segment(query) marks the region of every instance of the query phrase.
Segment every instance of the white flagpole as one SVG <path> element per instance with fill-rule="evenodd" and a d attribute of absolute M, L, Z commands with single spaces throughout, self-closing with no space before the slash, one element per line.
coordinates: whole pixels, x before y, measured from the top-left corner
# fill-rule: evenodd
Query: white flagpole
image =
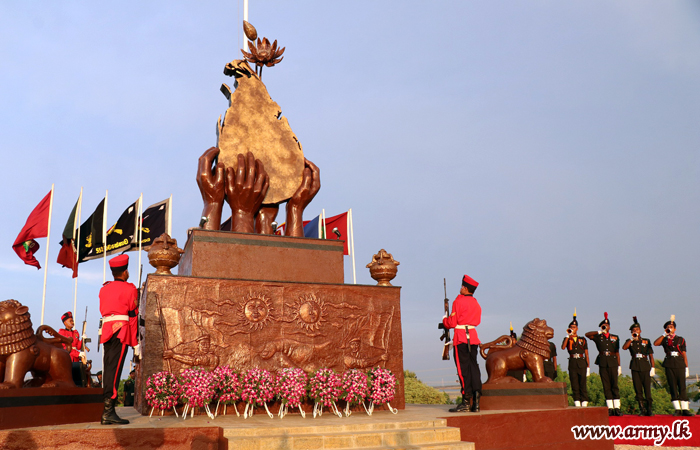
<path fill-rule="evenodd" d="M 244 20 L 248 22 L 248 13 L 249 9 L 248 0 L 244 0 Z M 244 34 L 243 39 L 243 50 L 247 52 L 249 51 L 248 43 L 248 39 Z"/>
<path fill-rule="evenodd" d="M 103 285 L 106 281 L 106 275 L 107 253 L 107 217 L 108 195 L 108 190 L 106 190 L 105 201 L 103 213 Z"/>
<path fill-rule="evenodd" d="M 79 250 L 81 215 L 82 201 L 83 187 L 81 187 L 80 195 L 78 200 L 77 215 L 77 222 L 74 222 L 73 233 L 73 243 L 76 250 L 75 260 L 74 264 L 79 264 Z M 76 276 L 74 283 L 74 295 L 73 316 L 76 317 L 77 303 L 77 282 L 78 280 Z M 75 225 L 77 223 L 77 232 Z M 75 239 L 77 234 L 77 240 Z"/>
<path fill-rule="evenodd" d="M 166 230 L 167 230 L 167 234 L 172 238 L 172 193 L 171 195 L 168 204 L 168 214 L 167 218 L 168 218 Z"/>
<path fill-rule="evenodd" d="M 350 241 L 352 258 L 353 276 L 353 284 L 357 284 L 356 281 L 356 270 L 355 261 L 354 238 L 353 228 L 352 215 L 352 209 L 348 209 L 348 218 L 350 233 Z"/>
<path fill-rule="evenodd" d="M 142 202 L 143 194 L 141 193 L 138 203 L 137 216 L 137 220 L 136 237 L 138 241 L 138 252 L 139 258 L 138 264 L 138 269 L 140 272 L 142 263 L 141 259 L 142 257 L 141 253 L 142 225 Z M 137 288 L 140 289 L 140 286 Z"/>
<path fill-rule="evenodd" d="M 50 199 L 49 212 L 47 233 L 46 250 L 45 265 L 45 269 L 43 285 L 42 303 L 41 320 L 41 324 L 44 325 L 44 313 L 45 307 L 46 287 L 47 279 L 48 263 L 50 235 L 50 229 L 52 212 L 52 208 L 54 189 L 54 184 L 52 184 Z"/>

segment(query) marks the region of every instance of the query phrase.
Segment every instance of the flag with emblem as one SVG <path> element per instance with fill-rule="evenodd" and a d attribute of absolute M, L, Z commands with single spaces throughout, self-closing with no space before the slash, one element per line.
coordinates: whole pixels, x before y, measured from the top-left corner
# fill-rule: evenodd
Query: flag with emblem
<path fill-rule="evenodd" d="M 39 244 L 35 239 L 47 237 L 49 229 L 49 221 L 52 193 L 53 192 L 49 192 L 32 211 L 27 219 L 25 224 L 12 246 L 13 249 L 24 263 L 41 269 L 41 267 L 34 255 L 39 248 Z"/>
<path fill-rule="evenodd" d="M 155 239 L 164 233 L 169 232 L 169 227 L 171 203 L 171 197 L 165 200 L 149 206 L 143 211 L 141 220 L 142 226 L 142 230 L 141 245 L 144 250 L 148 250 Z M 135 238 L 132 244 L 131 250 L 138 250 L 138 238 Z"/>
<path fill-rule="evenodd" d="M 102 248 L 105 199 L 102 200 L 90 216 L 80 227 L 79 233 L 80 237 L 77 247 L 79 256 L 78 260 L 81 262 L 101 256 L 95 252 L 96 246 Z"/>

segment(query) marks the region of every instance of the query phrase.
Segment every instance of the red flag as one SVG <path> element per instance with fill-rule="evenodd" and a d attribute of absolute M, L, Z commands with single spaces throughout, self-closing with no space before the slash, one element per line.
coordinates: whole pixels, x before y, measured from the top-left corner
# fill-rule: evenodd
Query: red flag
<path fill-rule="evenodd" d="M 78 263 L 76 260 L 76 255 L 72 239 L 64 238 L 61 242 L 62 247 L 59 252 L 58 257 L 56 262 L 67 268 L 72 269 L 73 273 L 71 278 L 76 278 L 78 275 Z"/>
<path fill-rule="evenodd" d="M 347 212 L 334 216 L 325 218 L 326 239 L 337 239 L 344 240 L 344 255 L 349 255 L 348 243 L 349 239 L 348 228 L 348 213 Z M 339 237 L 333 232 L 333 228 L 337 228 L 341 235 Z"/>
<path fill-rule="evenodd" d="M 19 257 L 28 265 L 36 266 L 38 270 L 42 267 L 33 255 L 39 249 L 39 245 L 34 239 L 47 237 L 48 233 L 48 228 L 49 212 L 51 200 L 51 192 L 49 192 L 30 214 L 24 226 L 17 237 L 12 247 Z"/>

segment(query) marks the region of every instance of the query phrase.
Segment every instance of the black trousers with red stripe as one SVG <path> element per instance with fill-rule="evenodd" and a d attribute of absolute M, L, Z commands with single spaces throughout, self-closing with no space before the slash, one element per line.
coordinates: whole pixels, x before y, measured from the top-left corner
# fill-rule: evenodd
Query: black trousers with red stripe
<path fill-rule="evenodd" d="M 477 391 L 481 391 L 482 386 L 481 379 L 481 375 L 477 360 L 478 345 L 472 345 L 470 350 L 467 343 L 460 343 L 454 347 L 454 355 L 457 371 L 461 386 L 461 391 L 464 398 L 471 398 L 472 394 Z"/>
<path fill-rule="evenodd" d="M 122 371 L 128 348 L 128 346 L 122 343 L 115 333 L 103 346 L 103 395 L 104 399 L 112 398 L 116 400 L 117 396 L 119 383 L 119 378 Z"/>

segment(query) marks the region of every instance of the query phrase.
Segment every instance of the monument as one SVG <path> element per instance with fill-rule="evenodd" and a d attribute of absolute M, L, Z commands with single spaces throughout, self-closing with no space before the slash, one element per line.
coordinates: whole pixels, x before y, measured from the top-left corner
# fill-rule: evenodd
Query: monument
<path fill-rule="evenodd" d="M 204 203 L 199 227 L 190 229 L 183 251 L 166 235 L 159 240 L 157 263 L 165 267 L 147 276 L 140 302 L 142 360 L 137 374 L 135 407 L 143 414 L 149 413 L 143 398 L 147 378 L 164 369 L 176 374 L 195 366 L 212 370 L 222 364 L 240 372 L 257 367 L 274 373 L 281 368 L 300 368 L 309 373 L 326 367 L 341 372 L 350 369 L 368 370 L 377 366 L 391 370 L 399 380 L 393 406 L 404 409 L 400 290 L 389 282 L 396 274 L 397 263 L 383 248 L 368 265 L 378 286 L 344 284 L 343 240 L 303 238 L 303 212 L 320 189 L 320 169 L 305 157 L 299 141 L 261 80 L 263 67 L 271 67 L 281 61 L 284 50 L 265 38 L 258 40 L 256 29 L 245 21 L 244 30 L 250 41 L 250 53 L 225 65 L 224 74 L 234 77 L 234 90 L 225 84 L 221 88 L 230 105 L 217 126 L 217 146 L 206 150 L 199 158 L 196 178 Z M 281 203 L 286 203 L 285 236 L 275 235 L 273 226 Z M 222 216 L 231 208 L 230 231 L 222 231 Z M 180 260 L 177 275 L 167 273 Z"/>

